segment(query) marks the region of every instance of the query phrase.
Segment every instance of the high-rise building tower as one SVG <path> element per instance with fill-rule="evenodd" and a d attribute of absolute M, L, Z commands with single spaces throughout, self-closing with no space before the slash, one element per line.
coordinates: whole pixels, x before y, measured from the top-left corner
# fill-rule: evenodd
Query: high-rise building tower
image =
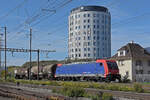
<path fill-rule="evenodd" d="M 88 58 L 95 59 L 102 58 L 111 57 L 111 17 L 110 13 L 107 8 L 100 6 L 83 6 L 76 8 L 72 9 L 69 18 L 69 29 L 68 48 L 68 54 L 69 58 L 73 59 L 77 58 L 78 59 L 84 59 Z"/>

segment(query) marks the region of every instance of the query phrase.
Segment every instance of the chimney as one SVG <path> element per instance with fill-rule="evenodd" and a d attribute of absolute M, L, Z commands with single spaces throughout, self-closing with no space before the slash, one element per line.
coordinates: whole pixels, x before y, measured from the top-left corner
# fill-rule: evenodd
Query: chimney
<path fill-rule="evenodd" d="M 133 44 L 135 42 L 132 40 L 133 41 L 129 42 Z"/>

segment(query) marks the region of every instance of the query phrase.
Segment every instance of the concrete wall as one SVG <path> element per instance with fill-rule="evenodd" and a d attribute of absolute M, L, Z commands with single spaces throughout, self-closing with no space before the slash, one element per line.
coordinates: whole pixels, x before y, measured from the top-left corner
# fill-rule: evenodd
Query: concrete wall
<path fill-rule="evenodd" d="M 150 79 L 150 66 L 148 65 L 148 61 L 150 61 L 150 59 L 143 59 L 137 58 L 139 59 L 134 59 L 133 62 L 133 76 L 136 80 L 137 81 L 144 81 L 142 82 L 146 81 L 144 82 L 148 81 L 149 83 Z M 141 66 L 136 66 L 136 62 L 137 60 L 141 60 L 142 64 Z M 143 70 L 143 74 L 136 74 L 136 70 Z"/>
<path fill-rule="evenodd" d="M 122 63 L 119 62 L 121 61 L 117 61 L 117 64 L 119 68 L 119 74 L 120 72 L 122 79 L 125 75 L 129 74 L 127 75 L 129 76 L 128 79 L 132 80 L 132 60 L 122 60 Z"/>
<path fill-rule="evenodd" d="M 128 73 L 129 77 L 128 79 L 132 80 L 131 81 L 146 82 L 150 82 L 150 66 L 148 64 L 149 59 L 135 59 L 131 60 L 132 59 L 128 60 L 123 60 L 119 61 L 118 59 L 117 64 L 119 68 L 119 73 L 121 74 L 122 78 L 127 74 L 128 71 L 129 75 Z M 137 66 L 136 63 L 137 60 L 141 60 L 142 64 L 142 66 Z M 143 74 L 136 74 L 136 70 L 143 70 Z"/>

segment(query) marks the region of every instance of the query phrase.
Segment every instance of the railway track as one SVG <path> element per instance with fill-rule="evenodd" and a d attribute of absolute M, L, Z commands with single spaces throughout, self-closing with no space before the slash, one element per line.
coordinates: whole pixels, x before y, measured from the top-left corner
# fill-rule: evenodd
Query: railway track
<path fill-rule="evenodd" d="M 44 89 L 40 89 L 36 88 L 35 90 L 35 88 L 25 87 L 19 87 L 12 85 L 0 84 L 0 95 L 4 97 L 14 98 L 18 100 L 51 100 L 51 98 L 55 98 L 57 100 L 65 100 L 66 97 L 56 94 L 50 93 L 50 91 L 46 90 L 48 91 L 44 91 Z"/>
<path fill-rule="evenodd" d="M 45 99 L 49 100 L 46 98 L 51 96 L 55 97 L 58 97 L 59 99 L 57 100 L 73 100 L 68 98 L 57 94 L 57 96 L 55 93 L 55 95 L 50 91 L 55 88 L 55 89 L 59 89 L 63 88 L 59 86 L 55 86 L 41 85 L 36 85 L 26 84 L 22 84 L 18 87 L 17 88 L 16 84 L 12 83 L 7 83 L 5 84 L 0 84 L 0 95 L 1 93 L 1 92 L 13 94 L 12 97 L 15 95 L 19 95 L 23 97 L 23 96 L 26 97 L 35 98 L 35 100 L 47 100 Z M 114 97 L 123 98 L 131 99 L 136 100 L 150 100 L 150 93 L 142 93 L 128 92 L 118 91 L 106 90 L 94 89 L 90 88 L 86 88 L 85 90 L 90 93 L 98 93 L 102 92 L 111 93 Z M 25 100 L 23 99 L 18 99 L 21 100 Z M 30 100 L 32 99 L 28 99 L 26 100 Z M 41 98 L 39 99 L 36 98 Z M 34 100 L 33 98 L 32 100 Z"/>

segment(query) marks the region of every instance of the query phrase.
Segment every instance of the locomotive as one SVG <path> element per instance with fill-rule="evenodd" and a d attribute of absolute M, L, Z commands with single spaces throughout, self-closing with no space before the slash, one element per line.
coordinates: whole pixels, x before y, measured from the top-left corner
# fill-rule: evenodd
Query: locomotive
<path fill-rule="evenodd" d="M 101 60 L 96 60 L 96 62 L 85 62 L 73 64 L 57 64 L 49 65 L 42 67 L 39 68 L 39 75 L 41 79 L 59 80 L 68 81 L 100 81 L 104 81 L 108 82 L 117 80 L 120 81 L 121 81 L 121 76 L 120 76 L 118 67 L 116 63 L 116 61 L 112 60 L 107 60 L 99 59 Z M 31 72 L 32 79 L 37 79 L 37 67 L 32 67 Z M 19 75 L 23 75 L 18 73 L 17 74 L 17 70 L 16 73 L 17 79 Z"/>

